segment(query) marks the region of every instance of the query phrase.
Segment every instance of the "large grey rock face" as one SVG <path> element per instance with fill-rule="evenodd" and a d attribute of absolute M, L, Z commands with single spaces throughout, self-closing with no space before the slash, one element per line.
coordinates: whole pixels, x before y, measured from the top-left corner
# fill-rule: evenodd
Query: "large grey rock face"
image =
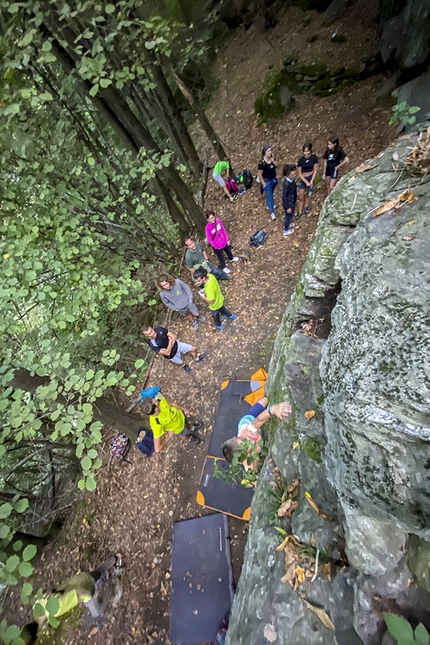
<path fill-rule="evenodd" d="M 405 8 L 394 17 L 387 21 L 383 25 L 381 40 L 381 54 L 384 62 L 394 59 L 400 68 L 405 69 L 424 63 L 430 54 L 430 7 L 427 0 L 408 0 Z"/>
<path fill-rule="evenodd" d="M 430 604 L 428 564 L 430 528 L 430 333 L 429 329 L 430 263 L 430 178 L 409 174 L 404 161 L 417 139 L 417 131 L 399 139 L 396 145 L 342 179 L 323 207 L 317 231 L 298 284 L 279 329 L 270 366 L 267 391 L 271 401 L 286 399 L 292 403 L 293 415 L 286 422 L 270 421 L 271 450 L 253 498 L 250 530 L 243 569 L 233 607 L 227 645 L 261 645 L 271 642 L 280 645 L 377 645 L 388 642 L 382 614 L 394 605 L 416 621 L 423 620 Z M 319 571 L 314 581 L 306 580 L 296 591 L 280 582 L 284 570 L 283 555 L 276 551 L 278 536 L 271 523 L 274 509 L 270 494 L 275 472 L 286 482 L 299 477 L 301 481 L 297 507 L 287 528 L 303 545 L 313 545 L 332 560 L 332 582 L 327 581 Z M 374 209 L 409 188 L 417 200 L 373 218 Z M 332 631 L 311 612 L 303 599 L 326 612 L 336 628 Z M 305 492 L 309 492 L 325 515 L 318 514 L 306 501 Z M 316 413 L 308 422 L 304 414 L 310 409 Z"/>

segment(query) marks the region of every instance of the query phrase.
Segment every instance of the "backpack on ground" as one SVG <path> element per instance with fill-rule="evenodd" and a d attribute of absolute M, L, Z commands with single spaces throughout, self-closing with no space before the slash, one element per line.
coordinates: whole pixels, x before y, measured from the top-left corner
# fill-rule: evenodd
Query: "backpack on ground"
<path fill-rule="evenodd" d="M 140 451 L 142 453 L 149 457 L 154 453 L 154 439 L 152 429 L 144 430 L 142 427 L 139 431 L 139 435 L 143 430 L 145 433 L 144 437 L 140 441 L 136 440 L 136 446 Z"/>
<path fill-rule="evenodd" d="M 110 447 L 110 458 L 120 458 L 124 461 L 128 462 L 127 457 L 131 447 L 131 442 L 128 436 L 122 433 L 118 433 L 111 442 Z"/>
<path fill-rule="evenodd" d="M 267 238 L 266 233 L 262 230 L 260 230 L 255 233 L 251 235 L 249 243 L 251 247 L 256 248 L 260 248 L 265 242 Z"/>
<path fill-rule="evenodd" d="M 252 187 L 253 183 L 253 176 L 250 169 L 245 169 L 242 174 L 243 174 L 243 182 L 246 189 L 250 189 Z"/>
<path fill-rule="evenodd" d="M 226 186 L 230 194 L 236 194 L 238 191 L 238 187 L 236 182 L 234 179 L 230 179 L 225 182 L 226 184 Z"/>

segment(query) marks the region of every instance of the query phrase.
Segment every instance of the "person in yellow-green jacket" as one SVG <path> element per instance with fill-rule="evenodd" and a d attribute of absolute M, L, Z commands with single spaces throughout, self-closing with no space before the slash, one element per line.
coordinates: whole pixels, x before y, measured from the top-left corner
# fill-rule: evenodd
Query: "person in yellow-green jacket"
<path fill-rule="evenodd" d="M 186 408 L 174 402 L 169 402 L 164 396 L 158 395 L 154 398 L 146 397 L 141 404 L 141 410 L 145 415 L 149 416 L 150 426 L 153 432 L 155 452 L 160 452 L 176 435 L 184 439 L 191 439 L 196 443 L 201 443 L 201 439 L 196 432 L 203 427 L 203 423 L 191 424 L 187 418 L 191 415 L 190 411 Z"/>
<path fill-rule="evenodd" d="M 212 274 L 208 274 L 206 270 L 201 268 L 195 270 L 194 276 L 195 282 L 202 289 L 198 292 L 202 298 L 208 305 L 210 314 L 211 314 L 214 320 L 215 326 L 218 330 L 223 330 L 224 326 L 221 322 L 221 314 L 228 319 L 233 320 L 237 318 L 237 316 L 229 311 L 224 305 L 224 298 L 219 285 L 216 279 Z"/>

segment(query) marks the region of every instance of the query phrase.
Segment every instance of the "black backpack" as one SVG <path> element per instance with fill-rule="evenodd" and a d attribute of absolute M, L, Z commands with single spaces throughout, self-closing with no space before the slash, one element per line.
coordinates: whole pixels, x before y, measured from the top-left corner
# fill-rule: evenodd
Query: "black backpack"
<path fill-rule="evenodd" d="M 253 176 L 250 169 L 245 169 L 243 172 L 243 182 L 246 189 L 250 189 L 252 187 L 253 183 Z"/>
<path fill-rule="evenodd" d="M 267 238 L 266 234 L 263 230 L 259 230 L 250 237 L 250 241 L 249 243 L 251 247 L 256 248 L 260 248 L 265 242 Z"/>

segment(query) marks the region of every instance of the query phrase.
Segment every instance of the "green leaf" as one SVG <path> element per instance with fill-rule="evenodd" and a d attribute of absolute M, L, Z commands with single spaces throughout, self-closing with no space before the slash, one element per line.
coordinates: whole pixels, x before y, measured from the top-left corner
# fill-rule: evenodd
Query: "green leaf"
<path fill-rule="evenodd" d="M 103 79 L 100 80 L 100 86 L 103 88 L 107 88 L 108 86 L 112 84 L 112 80 L 103 78 Z"/>
<path fill-rule="evenodd" d="M 47 610 L 49 614 L 56 615 L 60 607 L 60 603 L 57 597 L 51 597 L 47 602 L 46 606 L 46 610 Z"/>
<path fill-rule="evenodd" d="M 115 12 L 115 5 L 111 4 L 109 4 L 105 6 L 105 11 L 107 14 L 111 14 L 111 13 Z"/>
<path fill-rule="evenodd" d="M 7 572 L 11 573 L 16 570 L 20 562 L 20 558 L 16 555 L 12 555 L 7 559 L 6 563 L 5 568 Z"/>
<path fill-rule="evenodd" d="M 410 115 L 417 113 L 421 108 L 417 106 L 411 106 L 409 109 L 409 114 L 412 114 Z"/>
<path fill-rule="evenodd" d="M 89 491 L 93 491 L 95 490 L 97 485 L 96 482 L 95 478 L 93 476 L 89 476 L 86 481 L 86 489 Z"/>
<path fill-rule="evenodd" d="M 4 524 L 0 526 L 0 540 L 4 539 L 9 536 L 10 532 L 11 534 L 11 529 L 5 524 Z"/>
<path fill-rule="evenodd" d="M 417 645 L 429 645 L 429 634 L 427 630 L 421 622 L 416 628 L 414 634 L 415 640 Z"/>
<path fill-rule="evenodd" d="M 48 617 L 48 622 L 53 628 L 57 628 L 59 626 L 60 622 L 56 617 L 50 614 Z"/>
<path fill-rule="evenodd" d="M 21 599 L 24 603 L 28 602 L 28 597 L 32 594 L 33 588 L 32 584 L 27 582 L 25 582 L 22 588 Z M 27 598 L 24 601 L 23 598 Z"/>
<path fill-rule="evenodd" d="M 45 616 L 46 614 L 44 606 L 40 603 L 37 602 L 33 607 L 33 613 L 36 618 L 39 617 Z"/>
<path fill-rule="evenodd" d="M 7 502 L 1 505 L 0 506 L 0 519 L 5 519 L 9 517 L 11 515 L 13 508 L 11 504 Z"/>
<path fill-rule="evenodd" d="M 141 368 L 145 363 L 146 362 L 142 359 L 139 359 L 135 362 L 134 367 L 137 369 Z"/>
<path fill-rule="evenodd" d="M 94 449 L 90 449 L 88 452 L 88 457 L 90 457 L 92 459 L 96 459 L 98 456 L 97 450 Z"/>
<path fill-rule="evenodd" d="M 23 498 L 14 504 L 15 511 L 18 513 L 23 513 L 28 508 L 29 504 L 29 503 L 28 499 L 24 498 Z"/>
<path fill-rule="evenodd" d="M 44 41 L 43 45 L 42 46 L 42 51 L 47 52 L 52 50 L 52 43 L 49 41 Z"/>
<path fill-rule="evenodd" d="M 24 577 L 28 577 L 32 575 L 34 569 L 31 563 L 29 562 L 22 562 L 19 566 L 18 570 L 21 576 Z"/>
<path fill-rule="evenodd" d="M 20 634 L 20 630 L 21 631 L 19 627 L 15 625 L 9 625 L 2 634 L 2 638 L 5 644 L 6 645 L 10 645 L 14 639 L 17 639 Z"/>
<path fill-rule="evenodd" d="M 401 645 L 414 645 L 414 640 L 412 627 L 406 619 L 394 614 L 384 613 L 383 616 L 387 626 L 388 631 L 393 638 Z"/>
<path fill-rule="evenodd" d="M 82 490 L 86 489 L 85 488 L 85 479 L 80 479 L 77 484 L 79 489 Z"/>
<path fill-rule="evenodd" d="M 95 97 L 97 95 L 99 88 L 99 86 L 97 82 L 90 90 L 89 93 L 92 97 Z"/>
<path fill-rule="evenodd" d="M 48 92 L 44 92 L 39 95 L 39 98 L 45 100 L 45 101 L 49 101 L 53 100 L 53 99 L 52 95 Z"/>
<path fill-rule="evenodd" d="M 31 544 L 26 546 L 23 552 L 22 556 L 24 561 L 30 561 L 35 556 L 37 552 L 37 548 L 35 545 Z"/>
<path fill-rule="evenodd" d="M 8 11 L 12 14 L 14 14 L 18 12 L 20 7 L 21 6 L 17 3 L 14 3 L 8 7 Z"/>
<path fill-rule="evenodd" d="M 13 549 L 16 553 L 20 551 L 21 551 L 23 544 L 24 543 L 20 540 L 17 540 L 13 545 Z"/>
<path fill-rule="evenodd" d="M 90 470 L 92 465 L 92 461 L 90 457 L 89 456 L 85 456 L 82 460 L 81 458 L 81 465 L 83 470 Z"/>

